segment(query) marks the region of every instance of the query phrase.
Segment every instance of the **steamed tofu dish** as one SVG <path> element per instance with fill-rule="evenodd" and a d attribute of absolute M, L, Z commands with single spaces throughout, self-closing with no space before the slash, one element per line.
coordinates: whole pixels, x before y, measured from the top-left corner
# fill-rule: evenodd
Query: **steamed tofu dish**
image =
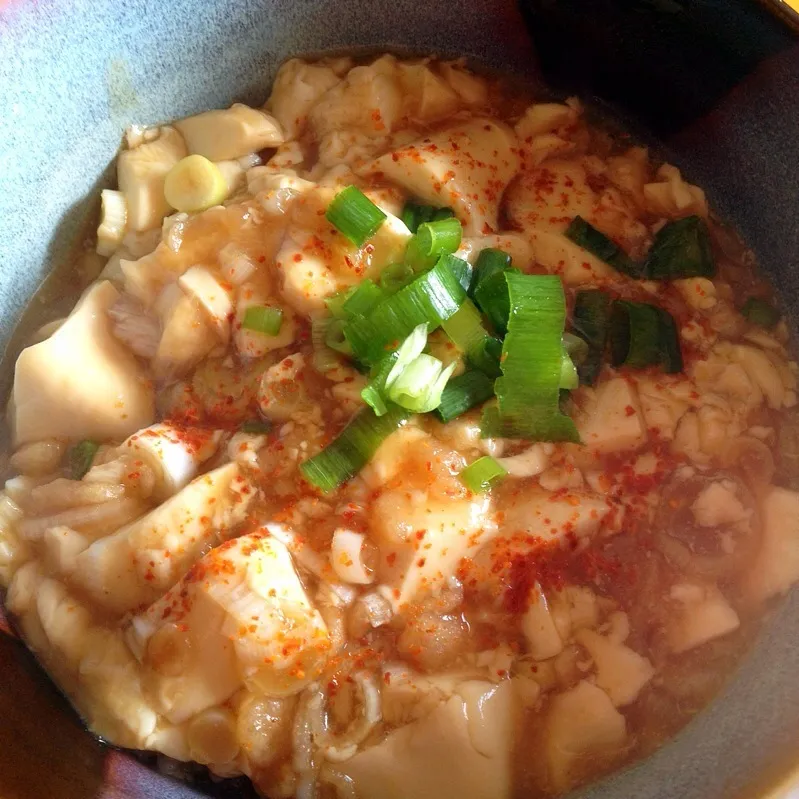
<path fill-rule="evenodd" d="M 5 605 L 27 643 L 94 733 L 117 745 L 205 765 L 217 777 L 245 776 L 269 799 L 503 799 L 558 795 L 656 749 L 701 709 L 722 686 L 767 614 L 799 576 L 799 413 L 788 326 L 741 238 L 714 215 L 702 188 L 572 97 L 559 102 L 503 79 L 474 74 L 463 63 L 387 56 L 285 62 L 263 107 L 234 104 L 159 126 L 129 128 L 117 159 L 117 187 L 103 191 L 96 247 L 105 264 L 66 317 L 41 327 L 17 359 L 7 418 L 11 445 L 0 504 L 0 577 Z"/>

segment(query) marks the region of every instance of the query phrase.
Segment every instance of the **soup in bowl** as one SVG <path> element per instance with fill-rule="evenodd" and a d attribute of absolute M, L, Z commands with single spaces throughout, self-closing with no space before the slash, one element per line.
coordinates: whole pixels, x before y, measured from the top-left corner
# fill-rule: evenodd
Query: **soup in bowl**
<path fill-rule="evenodd" d="M 380 57 L 286 61 L 263 108 L 237 104 L 154 127 L 129 127 L 117 163 L 117 188 L 104 190 L 96 246 L 102 266 L 69 314 L 36 330 L 16 362 L 8 425 L 13 450 L 0 504 L 0 574 L 10 612 L 28 644 L 94 732 L 114 744 L 204 764 L 218 777 L 245 775 L 267 797 L 501 797 L 558 795 L 654 750 L 706 704 L 743 654 L 769 605 L 799 578 L 797 367 L 780 309 L 740 236 L 713 212 L 701 187 L 575 97 L 558 100 L 452 61 Z"/>

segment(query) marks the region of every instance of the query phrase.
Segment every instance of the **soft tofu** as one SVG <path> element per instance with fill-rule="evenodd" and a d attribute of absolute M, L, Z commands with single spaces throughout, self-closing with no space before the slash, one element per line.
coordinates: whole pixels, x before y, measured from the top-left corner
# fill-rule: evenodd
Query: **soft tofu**
<path fill-rule="evenodd" d="M 188 152 L 183 137 L 172 127 L 163 127 L 158 138 L 135 148 L 121 151 L 117 160 L 117 173 L 119 190 L 124 194 L 127 205 L 127 230 L 142 231 L 157 228 L 172 209 L 164 196 L 164 181 L 167 174 Z"/>
<path fill-rule="evenodd" d="M 527 649 L 534 660 L 544 660 L 559 654 L 563 648 L 563 642 L 556 626 L 546 598 L 537 584 L 531 594 L 528 607 L 522 619 L 522 631 L 527 642 Z"/>
<path fill-rule="evenodd" d="M 125 441 L 120 448 L 120 453 L 130 453 L 143 461 L 153 469 L 156 481 L 154 492 L 156 498 L 162 500 L 173 495 L 187 485 L 196 475 L 201 465 L 215 454 L 222 436 L 222 431 L 213 431 L 202 428 L 180 427 L 164 422 L 139 431 Z"/>
<path fill-rule="evenodd" d="M 460 96 L 448 83 L 436 74 L 424 61 L 413 63 L 402 63 L 398 65 L 401 83 L 405 98 L 405 115 L 426 124 L 449 117 L 457 111 L 461 104 Z"/>
<path fill-rule="evenodd" d="M 139 665 L 126 645 L 119 630 L 110 630 L 96 626 L 90 633 L 86 648 L 86 654 L 80 664 L 81 691 L 73 697 L 79 711 L 93 731 L 117 745 L 140 749 L 148 745 L 149 738 L 155 731 L 158 719 L 155 709 L 144 697 Z"/>
<path fill-rule="evenodd" d="M 124 644 L 118 631 L 111 631 L 95 624 L 89 611 L 58 581 L 44 576 L 38 564 L 30 563 L 18 571 L 10 588 L 7 600 L 8 607 L 18 618 L 27 642 L 68 695 L 93 732 L 113 741 L 117 745 L 141 748 L 156 726 L 156 714 L 142 696 L 138 665 Z"/>
<path fill-rule="evenodd" d="M 173 723 L 180 723 L 203 710 L 225 701 L 244 684 L 259 690 L 280 695 L 298 692 L 315 676 L 331 649 L 325 624 L 308 599 L 285 546 L 273 538 L 259 533 L 243 536 L 218 547 L 202 558 L 174 588 L 134 620 L 127 634 L 145 669 L 147 690 L 155 706 Z"/>
<path fill-rule="evenodd" d="M 646 442 L 646 431 L 636 390 L 625 378 L 619 377 L 600 384 L 596 389 L 592 399 L 583 410 L 576 423 L 583 443 L 590 449 L 597 452 L 606 453 L 635 450 Z"/>
<path fill-rule="evenodd" d="M 151 362 L 152 371 L 159 380 L 168 381 L 185 375 L 207 355 L 219 342 L 219 337 L 213 325 L 197 301 L 173 284 L 165 289 L 164 293 L 174 294 L 169 301 L 164 303 L 160 315 L 162 319 L 163 331 L 154 357 Z"/>
<path fill-rule="evenodd" d="M 322 139 L 328 134 L 341 131 L 356 132 L 370 138 L 382 138 L 395 129 L 402 118 L 403 102 L 400 75 L 396 58 L 386 54 L 368 65 L 356 66 L 349 71 L 344 80 L 328 90 L 308 112 L 308 119 L 318 139 Z"/>
<path fill-rule="evenodd" d="M 563 541 L 572 536 L 580 538 L 593 536 L 599 529 L 604 519 L 610 514 L 614 507 L 604 496 L 586 491 L 553 492 L 532 486 L 524 491 L 510 496 L 502 510 L 502 531 L 505 536 L 523 533 L 529 534 L 537 544 L 553 541 Z"/>
<path fill-rule="evenodd" d="M 498 209 L 504 190 L 517 171 L 519 162 L 515 136 L 509 128 L 487 119 L 475 119 L 428 136 L 383 156 L 360 170 L 363 174 L 378 175 L 404 188 L 424 201 L 434 205 L 452 207 L 464 226 L 466 234 L 471 236 L 490 233 L 498 228 Z"/>
<path fill-rule="evenodd" d="M 391 588 L 391 595 L 396 607 L 401 607 L 441 587 L 449 577 L 454 576 L 462 559 L 473 556 L 493 535 L 493 531 L 485 526 L 489 504 L 487 497 L 455 497 L 444 500 L 426 500 L 410 492 L 400 490 L 381 495 L 376 502 L 375 518 L 379 518 L 384 510 L 387 514 L 400 513 L 403 526 L 409 531 L 407 538 L 402 539 L 387 532 L 388 524 L 375 521 L 383 562 L 393 564 L 380 570 L 381 583 Z"/>
<path fill-rule="evenodd" d="M 402 221 L 391 213 L 386 202 L 372 192 L 368 192 L 370 198 L 388 215 L 378 231 L 361 249 L 354 245 L 327 222 L 325 213 L 337 192 L 335 188 L 318 186 L 308 190 L 292 204 L 290 225 L 285 239 L 276 257 L 276 265 L 283 278 L 282 293 L 287 302 L 300 312 L 307 313 L 326 308 L 323 300 L 336 292 L 357 284 L 365 277 L 374 277 L 377 270 L 402 259 L 411 234 Z"/>
<path fill-rule="evenodd" d="M 543 165 L 523 173 L 509 189 L 506 200 L 508 214 L 511 221 L 526 232 L 530 230 L 558 233 L 563 233 L 577 215 L 589 220 L 593 217 L 598 198 L 588 184 L 585 170 L 578 160 L 550 159 Z"/>
<path fill-rule="evenodd" d="M 566 286 L 577 286 L 599 282 L 613 277 L 615 273 L 612 268 L 601 260 L 573 242 L 560 232 L 530 227 L 525 233 L 533 253 L 533 259 L 550 273 L 560 276 Z"/>
<path fill-rule="evenodd" d="M 637 377 L 635 383 L 646 428 L 667 441 L 674 439 L 678 423 L 695 401 L 693 397 L 697 393 L 693 384 L 685 379 L 660 375 L 656 377 Z"/>
<path fill-rule="evenodd" d="M 72 580 L 89 594 L 101 607 L 120 614 L 153 601 L 174 584 L 205 549 L 230 535 L 231 529 L 245 514 L 251 491 L 240 493 L 247 486 L 236 464 L 227 464 L 196 479 L 172 497 L 143 517 L 92 544 L 77 557 Z"/>
<path fill-rule="evenodd" d="M 279 124 L 272 116 L 261 111 L 242 104 L 234 104 L 228 109 L 207 111 L 175 122 L 175 126 L 184 137 L 189 153 L 201 155 L 212 161 L 235 159 L 268 147 L 276 147 L 284 142 L 284 137 Z"/>
<path fill-rule="evenodd" d="M 597 686 L 606 692 L 615 707 L 626 706 L 634 701 L 642 689 L 654 676 L 654 669 L 650 661 L 623 644 L 602 636 L 592 630 L 584 629 L 578 631 L 575 635 L 576 640 L 586 649 L 594 662 Z"/>
<path fill-rule="evenodd" d="M 623 751 L 627 742 L 626 722 L 623 716 L 617 711 L 608 695 L 602 689 L 587 681 L 582 681 L 573 688 L 552 698 L 543 729 L 544 750 L 551 787 L 558 792 L 564 792 L 601 768 L 609 766 Z"/>
<path fill-rule="evenodd" d="M 497 685 L 480 681 L 468 681 L 459 686 L 457 693 L 426 716 L 393 732 L 381 743 L 361 751 L 342 766 L 342 772 L 352 780 L 356 795 L 361 799 L 501 799 L 511 795 L 511 752 L 514 721 L 514 700 L 512 687 L 508 681 Z"/>
<path fill-rule="evenodd" d="M 341 79 L 330 66 L 315 64 L 308 64 L 298 59 L 291 59 L 282 65 L 275 79 L 267 107 L 278 121 L 288 138 L 296 138 L 305 127 L 308 114 L 317 101 L 330 89 L 339 83 Z"/>
<path fill-rule="evenodd" d="M 740 624 L 738 615 L 723 595 L 715 585 L 703 585 L 685 583 L 672 586 L 670 597 L 673 601 L 674 612 L 670 617 L 665 627 L 666 640 L 671 650 L 676 653 L 687 651 L 736 630 Z"/>
<path fill-rule="evenodd" d="M 776 595 L 785 593 L 799 578 L 799 493 L 780 487 L 771 487 L 761 501 L 762 537 L 759 551 L 746 572 L 742 581 L 744 592 L 752 601 L 760 602 Z"/>
<path fill-rule="evenodd" d="M 154 416 L 154 398 L 152 386 L 136 360 L 113 335 L 107 311 L 119 298 L 119 292 L 109 281 L 103 281 L 90 288 L 61 327 L 46 340 L 25 349 L 17 360 L 12 400 L 13 404 L 12 427 L 16 447 L 28 442 L 49 438 L 110 440 L 123 439 L 135 431 L 152 423 Z"/>

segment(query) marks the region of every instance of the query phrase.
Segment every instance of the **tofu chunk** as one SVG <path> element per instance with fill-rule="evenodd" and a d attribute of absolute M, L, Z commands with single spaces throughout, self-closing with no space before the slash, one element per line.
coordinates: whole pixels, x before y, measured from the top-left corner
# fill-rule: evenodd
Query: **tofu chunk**
<path fill-rule="evenodd" d="M 762 539 L 759 551 L 743 579 L 743 591 L 750 600 L 760 602 L 787 591 L 799 578 L 799 493 L 780 487 L 773 487 L 766 494 L 761 503 Z"/>
<path fill-rule="evenodd" d="M 155 600 L 182 576 L 204 549 L 223 540 L 231 533 L 231 529 L 245 514 L 251 492 L 241 493 L 246 484 L 236 464 L 231 463 L 199 477 L 150 513 L 113 533 L 96 541 L 77 557 L 72 580 L 90 595 L 97 604 L 111 612 L 122 614 Z"/>
<path fill-rule="evenodd" d="M 459 686 L 457 693 L 426 716 L 391 733 L 383 742 L 360 752 L 344 764 L 342 772 L 351 779 L 359 799 L 502 799 L 511 796 L 511 751 L 514 720 L 514 693 L 508 680 L 498 685 L 481 681 L 468 681 Z"/>
<path fill-rule="evenodd" d="M 113 335 L 107 311 L 119 297 L 119 292 L 109 281 L 103 281 L 90 288 L 61 327 L 46 340 L 24 349 L 17 361 L 12 399 L 13 403 L 12 425 L 15 446 L 48 438 L 119 440 L 154 421 L 154 399 L 152 387 L 137 361 Z"/>
<path fill-rule="evenodd" d="M 666 639 L 672 651 L 676 653 L 687 651 L 731 632 L 738 628 L 740 624 L 738 615 L 723 595 L 715 585 L 702 585 L 690 583 L 674 585 L 671 590 L 671 598 L 674 602 L 675 609 L 666 626 Z"/>
<path fill-rule="evenodd" d="M 176 586 L 132 621 L 127 638 L 144 665 L 146 689 L 153 703 L 172 723 L 181 723 L 199 712 L 223 702 L 244 684 L 268 694 L 284 695 L 299 692 L 315 675 L 331 650 L 326 626 L 306 595 L 285 545 L 262 533 L 254 533 L 229 541 L 205 555 Z"/>
<path fill-rule="evenodd" d="M 635 450 L 646 442 L 646 431 L 636 390 L 625 378 L 619 377 L 600 384 L 597 388 L 592 401 L 588 403 L 577 421 L 577 426 L 584 444 L 589 448 L 597 452 L 606 453 Z"/>
<path fill-rule="evenodd" d="M 162 127 L 158 138 L 132 149 L 124 150 L 119 154 L 117 161 L 117 174 L 119 189 L 125 197 L 127 208 L 127 229 L 136 232 L 159 228 L 163 219 L 171 212 L 171 207 L 164 197 L 164 183 L 167 173 L 188 153 L 183 137 L 174 127 Z"/>
<path fill-rule="evenodd" d="M 212 161 L 235 159 L 268 147 L 276 147 L 284 142 L 283 133 L 277 121 L 271 116 L 262 111 L 237 103 L 228 109 L 207 111 L 175 122 L 175 126 L 183 136 L 189 152 L 193 154 L 199 154 Z"/>
<path fill-rule="evenodd" d="M 606 692 L 590 682 L 584 680 L 571 689 L 554 697 L 551 701 L 544 728 L 544 749 L 551 787 L 559 792 L 564 792 L 601 768 L 607 767 L 617 759 L 627 744 L 626 720 L 616 709 Z"/>
<path fill-rule="evenodd" d="M 382 156 L 359 171 L 363 174 L 380 174 L 384 179 L 401 186 L 417 197 L 434 205 L 452 207 L 464 226 L 465 233 L 471 236 L 490 233 L 498 229 L 498 208 L 505 188 L 518 169 L 519 160 L 516 150 L 516 137 L 510 129 L 489 119 L 475 119 L 439 132 Z"/>
<path fill-rule="evenodd" d="M 596 670 L 596 685 L 606 692 L 615 707 L 620 707 L 634 702 L 642 688 L 651 680 L 655 672 L 650 661 L 623 644 L 612 640 L 588 629 L 578 630 L 575 636 L 576 640 L 586 649 L 593 660 Z"/>

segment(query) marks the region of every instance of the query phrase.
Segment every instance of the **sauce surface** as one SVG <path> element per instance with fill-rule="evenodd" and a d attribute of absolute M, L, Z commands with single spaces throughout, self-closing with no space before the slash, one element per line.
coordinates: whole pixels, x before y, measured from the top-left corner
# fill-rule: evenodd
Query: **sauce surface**
<path fill-rule="evenodd" d="M 244 774 L 268 797 L 533 797 L 559 794 L 653 751 L 705 706 L 731 672 L 776 599 L 799 578 L 797 366 L 770 289 L 757 274 L 754 256 L 678 170 L 593 118 L 578 101 L 540 102 L 510 82 L 473 74 L 460 63 L 385 56 L 359 64 L 347 57 L 284 64 L 263 110 L 238 105 L 152 129 L 130 129 L 119 162 L 119 191 L 106 193 L 97 249 L 109 260 L 66 319 L 53 320 L 54 298 L 17 362 L 9 419 L 10 459 L 0 506 L 0 574 L 8 607 L 25 639 L 95 733 L 120 745 L 200 763 L 222 778 Z M 363 391 L 375 375 L 331 345 L 332 309 L 409 257 L 408 202 L 453 214 L 461 234 L 455 256 L 480 268 L 480 252 L 501 249 L 523 275 L 557 275 L 565 304 L 566 334 L 586 338 L 572 354 L 582 381 L 562 393 L 559 409 L 573 421 L 581 443 L 480 435 L 484 408 L 477 406 L 446 422 L 431 412 L 407 413 L 351 478 L 325 493 L 302 466 L 338 439 L 365 406 Z M 643 364 L 595 350 L 578 308 L 598 291 L 615 313 L 649 307 L 673 323 L 673 351 Z M 357 186 L 386 219 L 358 246 L 327 219 L 331 203 L 348 186 Z M 428 330 L 424 355 L 435 369 L 475 370 L 444 327 Z M 505 473 L 484 492 L 469 484 L 463 471 L 486 455 Z M 686 273 L 691 258 L 713 267 L 706 275 L 654 274 L 655 255 Z M 178 166 L 197 155 L 210 162 L 204 177 Z M 511 316 L 501 366 L 508 378 Z M 631 323 L 627 348 L 646 345 Z M 575 238 L 578 221 L 588 222 L 589 238 Z"/>

